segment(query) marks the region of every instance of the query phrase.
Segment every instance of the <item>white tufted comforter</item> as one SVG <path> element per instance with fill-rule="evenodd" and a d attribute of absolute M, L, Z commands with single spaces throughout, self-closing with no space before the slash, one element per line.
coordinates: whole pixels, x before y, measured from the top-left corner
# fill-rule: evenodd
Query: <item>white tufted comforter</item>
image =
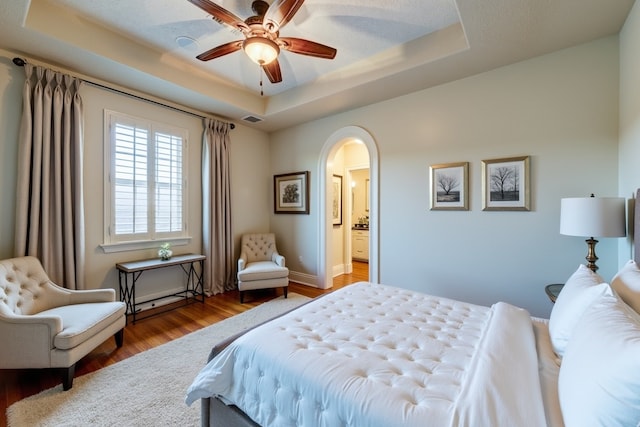
<path fill-rule="evenodd" d="M 381 426 L 546 426 L 538 373 L 538 365 L 531 318 L 526 311 L 504 303 L 499 303 L 489 308 L 431 296 L 393 287 L 363 282 L 343 288 L 255 329 L 238 339 L 215 358 L 199 373 L 187 392 L 186 402 L 190 404 L 199 398 L 218 396 L 228 403 L 233 403 L 261 426 Z"/>

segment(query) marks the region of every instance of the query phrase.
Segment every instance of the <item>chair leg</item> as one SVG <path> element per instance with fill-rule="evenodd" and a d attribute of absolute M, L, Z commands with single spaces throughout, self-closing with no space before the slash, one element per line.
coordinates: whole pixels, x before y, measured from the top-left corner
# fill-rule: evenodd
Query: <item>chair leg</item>
<path fill-rule="evenodd" d="M 114 335 L 114 336 L 117 347 L 117 348 L 121 348 L 123 345 L 124 332 L 124 328 L 120 330 Z"/>
<path fill-rule="evenodd" d="M 244 301 L 244 291 L 240 291 L 240 303 L 242 304 Z"/>
<path fill-rule="evenodd" d="M 63 390 L 66 391 L 72 388 L 74 376 L 75 374 L 75 363 L 71 366 L 63 369 Z"/>
<path fill-rule="evenodd" d="M 288 295 L 288 287 L 284 286 L 286 287 L 283 287 L 284 293 L 284 298 L 286 299 Z"/>

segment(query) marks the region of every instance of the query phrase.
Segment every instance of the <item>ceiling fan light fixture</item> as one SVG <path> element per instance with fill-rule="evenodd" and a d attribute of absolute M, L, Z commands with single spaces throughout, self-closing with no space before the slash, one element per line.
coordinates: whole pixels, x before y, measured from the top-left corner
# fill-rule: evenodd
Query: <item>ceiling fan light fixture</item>
<path fill-rule="evenodd" d="M 266 65 L 274 61 L 278 57 L 280 50 L 278 45 L 273 41 L 267 38 L 261 37 L 250 37 L 245 40 L 242 45 L 243 49 L 249 58 L 254 62 L 260 65 Z"/>

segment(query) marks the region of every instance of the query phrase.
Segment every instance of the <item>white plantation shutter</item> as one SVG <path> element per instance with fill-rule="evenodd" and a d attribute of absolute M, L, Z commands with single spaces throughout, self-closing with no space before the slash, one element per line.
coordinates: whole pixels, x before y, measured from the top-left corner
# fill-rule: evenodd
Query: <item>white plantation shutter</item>
<path fill-rule="evenodd" d="M 110 172 L 109 177 L 110 199 L 105 201 L 105 206 L 110 205 L 107 214 L 110 219 L 105 241 L 111 243 L 160 239 L 170 237 L 186 236 L 185 211 L 185 171 L 184 164 L 186 141 L 186 130 L 173 128 L 113 112 L 105 112 L 110 131 Z"/>
<path fill-rule="evenodd" d="M 115 179 L 113 195 L 114 207 L 114 231 L 116 235 L 137 235 L 141 237 L 148 234 L 148 169 L 147 165 L 148 149 L 148 131 L 134 126 L 114 123 L 114 170 L 113 179 Z"/>
<path fill-rule="evenodd" d="M 155 184 L 156 216 L 155 221 L 157 233 L 167 233 L 180 232 L 182 228 L 183 201 L 182 146 L 182 138 L 170 134 L 156 133 L 156 149 Z"/>

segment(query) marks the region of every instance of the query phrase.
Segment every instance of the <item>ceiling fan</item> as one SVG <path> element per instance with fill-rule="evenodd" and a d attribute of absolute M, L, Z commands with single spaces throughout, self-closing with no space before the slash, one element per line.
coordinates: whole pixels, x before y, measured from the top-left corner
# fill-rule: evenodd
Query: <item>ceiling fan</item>
<path fill-rule="evenodd" d="M 224 8 L 209 0 L 187 0 L 211 15 L 216 21 L 241 31 L 246 39 L 231 42 L 215 47 L 197 56 L 198 60 L 205 61 L 217 58 L 242 49 L 249 57 L 253 61 L 261 66 L 271 83 L 277 83 L 282 81 L 281 69 L 277 58 L 281 49 L 298 54 L 327 59 L 333 59 L 337 52 L 334 48 L 308 40 L 290 37 L 280 37 L 279 32 L 293 17 L 305 0 L 276 0 L 270 5 L 262 0 L 253 0 L 252 9 L 256 15 L 248 18 L 244 21 Z"/>

